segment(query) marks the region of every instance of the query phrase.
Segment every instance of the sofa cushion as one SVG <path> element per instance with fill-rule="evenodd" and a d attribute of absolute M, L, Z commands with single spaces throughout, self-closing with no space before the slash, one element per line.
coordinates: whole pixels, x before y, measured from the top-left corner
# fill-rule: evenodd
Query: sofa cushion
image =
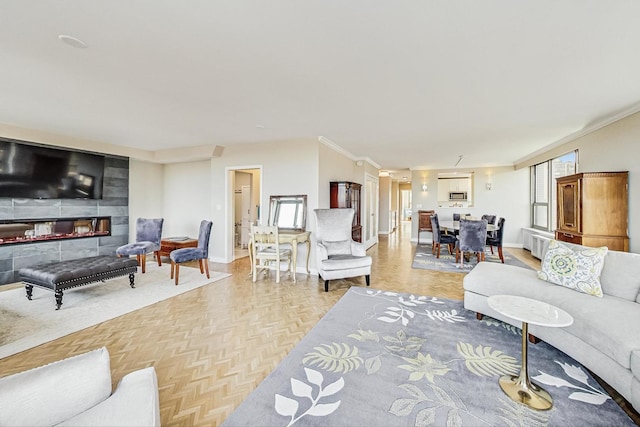
<path fill-rule="evenodd" d="M 631 358 L 631 370 L 635 377 L 639 379 L 640 379 L 640 349 L 632 351 Z"/>
<path fill-rule="evenodd" d="M 111 379 L 109 353 L 105 347 L 6 377 L 0 379 L 0 418 L 2 425 L 19 426 L 54 425 L 90 408 L 103 401 L 111 395 Z"/>
<path fill-rule="evenodd" d="M 600 279 L 603 291 L 606 294 L 626 299 L 632 301 L 640 302 L 640 254 L 626 252 L 612 251 L 608 251 Z"/>
<path fill-rule="evenodd" d="M 574 249 L 552 240 L 544 257 L 541 269 L 537 275 L 540 279 L 584 293 L 602 298 L 603 293 L 600 281 L 600 277 L 604 264 L 604 259 L 608 251 L 607 247 Z"/>

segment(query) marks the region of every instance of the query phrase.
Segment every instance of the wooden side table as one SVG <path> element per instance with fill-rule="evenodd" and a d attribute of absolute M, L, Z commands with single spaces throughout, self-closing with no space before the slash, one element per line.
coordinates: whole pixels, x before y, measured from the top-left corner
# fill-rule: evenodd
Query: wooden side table
<path fill-rule="evenodd" d="M 198 240 L 193 238 L 185 237 L 169 237 L 161 240 L 161 245 L 159 253 L 159 256 L 168 256 L 173 250 L 182 248 L 193 247 L 198 247 Z"/>

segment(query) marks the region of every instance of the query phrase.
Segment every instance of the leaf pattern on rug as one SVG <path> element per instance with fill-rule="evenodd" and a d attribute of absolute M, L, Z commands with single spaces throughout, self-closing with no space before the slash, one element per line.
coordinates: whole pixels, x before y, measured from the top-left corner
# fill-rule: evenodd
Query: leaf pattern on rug
<path fill-rule="evenodd" d="M 365 331 L 363 330 L 359 330 L 355 333 L 347 335 L 349 337 L 357 340 L 362 342 L 369 341 L 378 342 L 380 341 L 379 334 L 378 332 L 370 330 Z"/>
<path fill-rule="evenodd" d="M 332 345 L 323 344 L 314 348 L 314 352 L 307 353 L 303 359 L 303 364 L 314 365 L 331 372 L 340 372 L 345 373 L 359 368 L 364 361 L 358 354 L 359 352 L 356 346 L 351 347 L 345 343 L 339 344 L 334 342 Z"/>
<path fill-rule="evenodd" d="M 507 330 L 515 335 L 520 335 L 521 337 L 522 332 L 520 328 L 493 318 L 486 315 L 479 321 L 489 326 L 495 327 L 499 327 Z"/>
<path fill-rule="evenodd" d="M 269 425 L 287 424 L 322 425 L 344 424 L 351 415 L 380 423 L 424 426 L 431 425 L 474 426 L 505 425 L 511 427 L 540 427 L 568 420 L 556 411 L 534 411 L 506 397 L 499 388 L 498 379 L 501 375 L 517 375 L 520 370 L 520 359 L 513 358 L 509 353 L 519 354 L 520 329 L 487 317 L 481 321 L 475 321 L 475 313 L 464 310 L 460 304 L 430 298 L 392 292 L 351 288 L 347 314 L 338 323 L 328 324 L 341 329 L 339 334 L 324 334 L 325 340 L 320 339 L 309 342 L 292 361 L 297 369 L 304 369 L 305 381 L 286 375 L 277 388 L 270 390 L 269 399 L 275 398 L 275 416 Z M 582 403 L 571 415 L 579 418 L 592 411 L 588 406 L 597 405 L 600 412 L 611 414 L 612 401 L 597 385 L 591 386 L 592 378 L 569 358 L 565 359 L 556 354 L 548 359 L 536 357 L 536 361 L 545 367 L 532 380 L 559 388 L 553 398 L 563 399 L 565 405 L 572 401 Z M 351 404 L 361 405 L 363 396 L 378 409 L 385 408 L 384 413 L 367 414 L 352 410 Z M 246 425 L 255 425 L 254 405 L 249 405 Z M 542 343 L 531 350 L 532 354 L 549 345 Z M 352 308 L 364 300 L 356 313 Z M 378 384 L 368 390 L 365 384 Z M 318 421 L 309 417 L 326 417 Z"/>
<path fill-rule="evenodd" d="M 319 403 L 320 399 L 333 395 L 341 391 L 345 386 L 344 378 L 342 377 L 323 388 L 324 377 L 321 373 L 309 368 L 304 368 L 308 382 L 318 387 L 318 393 L 314 398 L 313 393 L 313 386 L 291 377 L 291 389 L 294 396 L 308 399 L 310 402 L 310 407 L 305 411 L 296 417 L 296 415 L 300 406 L 297 400 L 279 394 L 275 394 L 275 398 L 274 407 L 277 413 L 286 417 L 290 417 L 290 422 L 286 425 L 291 426 L 304 417 L 308 415 L 313 416 L 325 416 L 330 414 L 337 410 L 341 403 L 341 400 L 329 403 Z"/>
<path fill-rule="evenodd" d="M 465 359 L 465 365 L 469 371 L 479 376 L 490 376 L 505 375 L 509 374 L 514 375 L 518 373 L 520 369 L 520 363 L 514 358 L 498 350 L 492 350 L 492 347 L 479 345 L 474 349 L 473 345 L 469 343 L 458 342 L 457 346 L 457 350 Z"/>
<path fill-rule="evenodd" d="M 385 348 L 391 352 L 407 352 L 418 351 L 426 340 L 425 338 L 414 336 L 408 338 L 405 331 L 401 329 L 397 332 L 395 337 L 388 335 L 383 337 L 383 341 L 390 343 L 389 345 L 385 345 Z"/>
<path fill-rule="evenodd" d="M 595 388 L 590 385 L 586 374 L 580 367 L 556 361 L 554 362 L 560 365 L 566 375 L 589 388 L 575 385 L 561 378 L 539 371 L 541 374 L 531 378 L 542 384 L 558 387 L 566 387 L 575 389 L 580 391 L 572 392 L 568 397 L 571 399 L 593 404 L 597 405 L 601 405 L 611 398 L 611 397 Z"/>
<path fill-rule="evenodd" d="M 520 404 L 510 399 L 505 396 L 498 399 L 499 403 L 498 411 L 500 412 L 499 418 L 509 427 L 547 427 L 553 411 L 538 411 L 529 409 L 527 406 Z"/>
<path fill-rule="evenodd" d="M 416 358 L 401 357 L 402 359 L 410 363 L 409 365 L 399 365 L 397 368 L 410 371 L 409 380 L 412 381 L 418 381 L 423 378 L 427 379 L 432 383 L 434 382 L 434 378 L 436 375 L 441 376 L 452 370 L 444 364 L 432 358 L 431 354 L 424 354 L 418 353 Z"/>

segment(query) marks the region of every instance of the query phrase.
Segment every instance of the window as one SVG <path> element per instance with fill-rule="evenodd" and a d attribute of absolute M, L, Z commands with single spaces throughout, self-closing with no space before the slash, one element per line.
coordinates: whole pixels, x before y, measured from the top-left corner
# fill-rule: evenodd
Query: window
<path fill-rule="evenodd" d="M 578 153 L 576 150 L 564 155 L 536 165 L 531 166 L 531 227 L 547 231 L 553 231 L 556 223 L 556 178 L 569 175 L 576 173 L 576 169 Z"/>

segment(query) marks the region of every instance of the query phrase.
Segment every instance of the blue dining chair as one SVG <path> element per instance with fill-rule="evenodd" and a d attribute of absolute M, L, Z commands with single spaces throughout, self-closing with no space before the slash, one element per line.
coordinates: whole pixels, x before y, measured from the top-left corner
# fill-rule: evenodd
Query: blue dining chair
<path fill-rule="evenodd" d="M 195 248 L 183 248 L 174 250 L 170 253 L 171 265 L 171 278 L 175 278 L 175 284 L 177 287 L 179 280 L 179 267 L 181 263 L 192 261 L 198 261 L 201 274 L 206 273 L 207 278 L 210 278 L 208 262 L 208 253 L 209 241 L 212 225 L 212 221 L 202 220 L 200 226 L 198 240 L 198 246 Z"/>
<path fill-rule="evenodd" d="M 479 262 L 485 260 L 485 250 L 487 235 L 487 220 L 469 220 L 461 219 L 458 240 L 456 244 L 456 263 L 460 261 L 462 267 L 464 263 L 464 253 L 467 252 L 476 254 Z"/>
<path fill-rule="evenodd" d="M 447 234 L 443 234 L 441 231 L 437 214 L 435 214 L 430 217 L 432 226 L 432 254 L 436 254 L 436 258 L 440 258 L 440 250 L 442 244 L 446 244 L 448 247 L 450 255 L 453 251 L 453 248 L 457 241 L 456 235 Z"/>
<path fill-rule="evenodd" d="M 144 218 L 138 218 L 136 222 L 136 242 L 121 246 L 116 249 L 116 253 L 118 257 L 135 255 L 142 272 L 145 273 L 146 269 L 146 254 L 154 252 L 159 266 L 161 266 L 161 258 L 159 254 L 161 243 L 161 239 L 163 223 L 163 218 L 150 219 Z"/>

